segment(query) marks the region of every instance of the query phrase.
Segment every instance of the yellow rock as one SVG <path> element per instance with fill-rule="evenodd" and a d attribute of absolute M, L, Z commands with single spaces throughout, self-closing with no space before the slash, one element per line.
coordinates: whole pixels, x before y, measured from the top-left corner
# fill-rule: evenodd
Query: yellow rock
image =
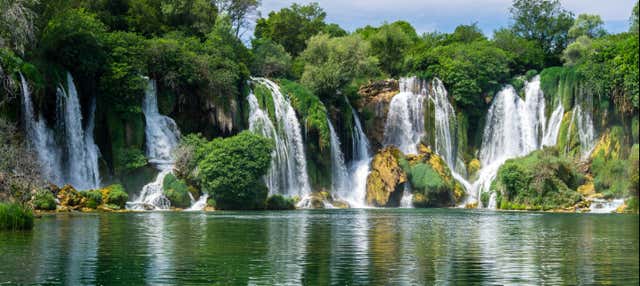
<path fill-rule="evenodd" d="M 383 149 L 377 154 L 374 157 L 371 164 L 371 171 L 367 179 L 367 187 L 366 200 L 369 205 L 378 206 L 380 207 L 385 206 L 389 203 L 390 197 L 394 194 L 398 199 L 398 203 L 401 196 L 393 193 L 397 192 L 400 186 L 407 182 L 407 176 L 400 166 L 397 157 L 402 154 L 396 147 L 391 146 Z"/>

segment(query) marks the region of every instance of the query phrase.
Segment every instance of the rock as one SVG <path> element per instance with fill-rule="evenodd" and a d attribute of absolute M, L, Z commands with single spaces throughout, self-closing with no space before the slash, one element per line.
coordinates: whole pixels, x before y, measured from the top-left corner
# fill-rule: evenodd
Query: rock
<path fill-rule="evenodd" d="M 74 187 L 70 185 L 66 185 L 61 188 L 57 194 L 58 201 L 61 207 L 70 209 L 71 210 L 75 210 L 80 208 L 84 205 L 85 199 Z"/>
<path fill-rule="evenodd" d="M 371 171 L 367 179 L 367 186 L 366 201 L 368 205 L 380 207 L 395 207 L 399 206 L 403 191 L 404 185 L 407 181 L 407 175 L 401 167 L 397 158 L 404 155 L 395 147 L 391 146 L 383 149 L 376 154 L 373 159 L 371 165 Z"/>
<path fill-rule="evenodd" d="M 468 176 L 470 180 L 470 181 L 474 181 L 476 179 L 477 173 L 481 168 L 481 162 L 476 158 L 474 158 L 468 163 L 467 168 Z"/>
<path fill-rule="evenodd" d="M 464 195 L 464 189 L 453 177 L 445 161 L 428 147 L 422 144 L 418 148 L 419 154 L 406 156 L 409 165 L 405 167 L 411 184 L 415 207 L 447 207 L 454 206 Z"/>
<path fill-rule="evenodd" d="M 399 91 L 398 81 L 393 79 L 388 79 L 386 80 L 376 81 L 360 87 L 358 93 L 362 99 L 360 103 L 357 105 L 358 109 L 370 116 L 363 116 L 364 125 L 364 130 L 372 146 L 373 150 L 377 150 L 381 148 L 384 135 L 384 129 L 389 106 L 391 100 Z"/>

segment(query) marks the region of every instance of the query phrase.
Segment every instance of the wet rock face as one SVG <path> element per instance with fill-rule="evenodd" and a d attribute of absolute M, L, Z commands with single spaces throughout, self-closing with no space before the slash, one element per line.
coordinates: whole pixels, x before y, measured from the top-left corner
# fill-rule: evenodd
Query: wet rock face
<path fill-rule="evenodd" d="M 378 153 L 374 157 L 371 164 L 371 171 L 367 179 L 367 186 L 366 201 L 368 205 L 379 207 L 398 207 L 403 194 L 404 184 L 407 183 L 407 175 L 403 170 L 399 163 L 398 158 L 403 154 L 395 147 L 391 146 L 383 149 Z"/>
<path fill-rule="evenodd" d="M 365 132 L 371 144 L 372 149 L 375 150 L 382 148 L 382 143 L 384 136 L 384 129 L 389 106 L 392 98 L 399 93 L 399 88 L 398 81 L 393 79 L 387 79 L 370 83 L 361 87 L 358 92 L 362 99 L 358 107 L 360 113 L 364 115 Z"/>

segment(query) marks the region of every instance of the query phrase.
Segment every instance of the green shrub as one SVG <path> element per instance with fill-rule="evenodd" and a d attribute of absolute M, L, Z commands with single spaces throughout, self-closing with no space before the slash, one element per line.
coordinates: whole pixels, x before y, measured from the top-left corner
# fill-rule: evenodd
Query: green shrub
<path fill-rule="evenodd" d="M 409 177 L 413 193 L 422 195 L 419 200 L 414 198 L 414 206 L 419 207 L 438 207 L 449 206 L 454 203 L 454 199 L 452 195 L 453 186 L 445 181 L 441 176 L 430 164 L 424 163 L 419 163 L 409 167 Z M 401 165 L 405 169 L 408 167 L 404 160 L 399 160 Z"/>
<path fill-rule="evenodd" d="M 54 210 L 56 209 L 56 205 L 55 198 L 52 192 L 48 190 L 41 190 L 37 191 L 34 197 L 33 204 L 34 209 L 41 210 Z"/>
<path fill-rule="evenodd" d="M 28 208 L 24 206 L 14 203 L 0 203 L 0 230 L 27 230 L 33 228 L 34 220 L 33 212 Z"/>
<path fill-rule="evenodd" d="M 86 199 L 85 205 L 87 208 L 96 209 L 102 202 L 102 193 L 98 190 L 92 190 L 88 191 L 82 192 L 81 193 Z"/>
<path fill-rule="evenodd" d="M 118 184 L 114 184 L 109 186 L 104 189 L 103 194 L 104 203 L 111 205 L 116 206 L 121 209 L 123 209 L 128 199 L 128 195 L 122 186 Z"/>
<path fill-rule="evenodd" d="M 185 208 L 190 207 L 191 201 L 189 194 L 189 189 L 186 183 L 182 180 L 178 179 L 172 174 L 167 174 L 163 181 L 163 191 L 164 195 L 168 198 L 172 206 L 179 208 Z"/>
<path fill-rule="evenodd" d="M 286 198 L 283 196 L 277 194 L 269 197 L 268 198 L 266 202 L 266 209 L 269 210 L 291 210 L 295 209 L 295 203 L 293 199 L 291 198 Z"/>

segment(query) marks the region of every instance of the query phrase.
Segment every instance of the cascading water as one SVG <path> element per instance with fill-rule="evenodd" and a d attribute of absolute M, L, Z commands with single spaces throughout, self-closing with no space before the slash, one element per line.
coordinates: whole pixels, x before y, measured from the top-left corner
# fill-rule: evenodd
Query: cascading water
<path fill-rule="evenodd" d="M 146 151 L 149 162 L 153 164 L 160 172 L 154 181 L 144 186 L 139 196 L 135 201 L 127 203 L 127 208 L 135 210 L 164 210 L 169 209 L 171 205 L 169 200 L 164 196 L 163 189 L 163 182 L 165 177 L 173 172 L 173 157 L 172 153 L 174 149 L 178 144 L 180 136 L 179 130 L 174 120 L 159 113 L 157 102 L 157 97 L 156 84 L 154 80 L 148 80 L 142 107 L 146 125 L 145 131 L 146 145 Z"/>
<path fill-rule="evenodd" d="M 303 198 L 311 193 L 307 172 L 302 133 L 295 111 L 287 99 L 281 92 L 276 83 L 264 78 L 252 78 L 255 83 L 264 85 L 270 90 L 274 105 L 274 116 L 275 122 L 272 122 L 267 113 L 259 107 L 257 99 L 253 93 L 248 96 L 250 112 L 249 117 L 249 129 L 253 132 L 275 140 L 275 149 L 272 155 L 272 163 L 269 171 L 265 178 L 270 194 L 280 194 L 292 197 L 297 196 Z"/>
<path fill-rule="evenodd" d="M 20 73 L 22 89 L 22 98 L 23 118 L 28 140 L 29 147 L 36 152 L 38 159 L 44 178 L 55 184 L 60 185 L 64 184 L 62 171 L 63 169 L 61 159 L 62 155 L 61 150 L 56 144 L 53 130 L 49 129 L 46 125 L 44 118 L 40 115 L 37 120 L 34 114 L 30 90 L 26 79 Z"/>
<path fill-rule="evenodd" d="M 558 102 L 558 105 L 551 115 L 548 122 L 542 142 L 542 146 L 555 146 L 557 142 L 558 136 L 564 113 L 564 109 L 562 104 Z"/>
<path fill-rule="evenodd" d="M 391 100 L 385 126 L 383 143 L 385 146 L 392 145 L 396 146 L 405 154 L 417 154 L 417 145 L 424 134 L 424 110 L 423 106 L 426 95 L 425 91 L 415 76 L 410 78 L 401 78 L 399 82 L 400 92 Z"/>
<path fill-rule="evenodd" d="M 588 157 L 595 146 L 596 138 L 595 130 L 593 120 L 590 112 L 587 111 L 580 103 L 576 103 L 573 109 L 571 121 L 568 134 L 566 135 L 571 136 L 574 124 L 578 133 L 578 137 L 582 154 L 581 155 L 582 159 L 586 159 Z"/>
<path fill-rule="evenodd" d="M 349 203 L 350 207 L 365 207 L 366 185 L 370 169 L 371 155 L 369 148 L 369 142 L 364 132 L 357 113 L 354 108 L 350 105 L 348 100 L 345 97 L 345 100 L 351 109 L 353 117 L 354 123 L 352 134 L 352 148 L 353 156 L 352 161 L 349 165 L 349 173 L 351 177 L 350 188 L 338 191 L 338 194 L 341 198 Z"/>
<path fill-rule="evenodd" d="M 521 99 L 512 86 L 508 86 L 498 93 L 494 99 L 488 113 L 480 153 L 480 160 L 483 167 L 478 173 L 478 178 L 471 187 L 470 199 L 474 199 L 478 202 L 478 206 L 482 208 L 482 203 L 479 199 L 482 191 L 488 191 L 491 183 L 495 177 L 500 166 L 508 159 L 525 155 L 541 147 L 542 134 L 545 134 L 544 96 L 540 88 L 540 79 L 538 75 L 533 80 L 525 84 L 525 100 Z M 557 133 L 554 129 L 548 132 Z"/>
<path fill-rule="evenodd" d="M 327 122 L 329 127 L 330 135 L 330 143 L 331 145 L 330 149 L 331 155 L 332 193 L 337 194 L 351 189 L 350 184 L 348 177 L 348 173 L 347 168 L 344 161 L 344 156 L 341 150 L 341 144 L 331 121 L 327 117 Z"/>
<path fill-rule="evenodd" d="M 93 143 L 93 138 L 86 138 L 93 136 L 93 118 L 94 106 L 90 110 L 87 130 L 84 130 L 82 124 L 82 114 L 76 86 L 70 73 L 67 73 L 67 91 L 61 85 L 57 91 L 57 97 L 59 109 L 63 117 L 61 122 L 64 126 L 65 142 L 66 143 L 65 150 L 68 157 L 67 164 L 68 176 L 68 182 L 78 189 L 94 189 L 99 188 L 100 182 L 98 163 L 97 159 L 99 150 L 97 146 Z"/>

